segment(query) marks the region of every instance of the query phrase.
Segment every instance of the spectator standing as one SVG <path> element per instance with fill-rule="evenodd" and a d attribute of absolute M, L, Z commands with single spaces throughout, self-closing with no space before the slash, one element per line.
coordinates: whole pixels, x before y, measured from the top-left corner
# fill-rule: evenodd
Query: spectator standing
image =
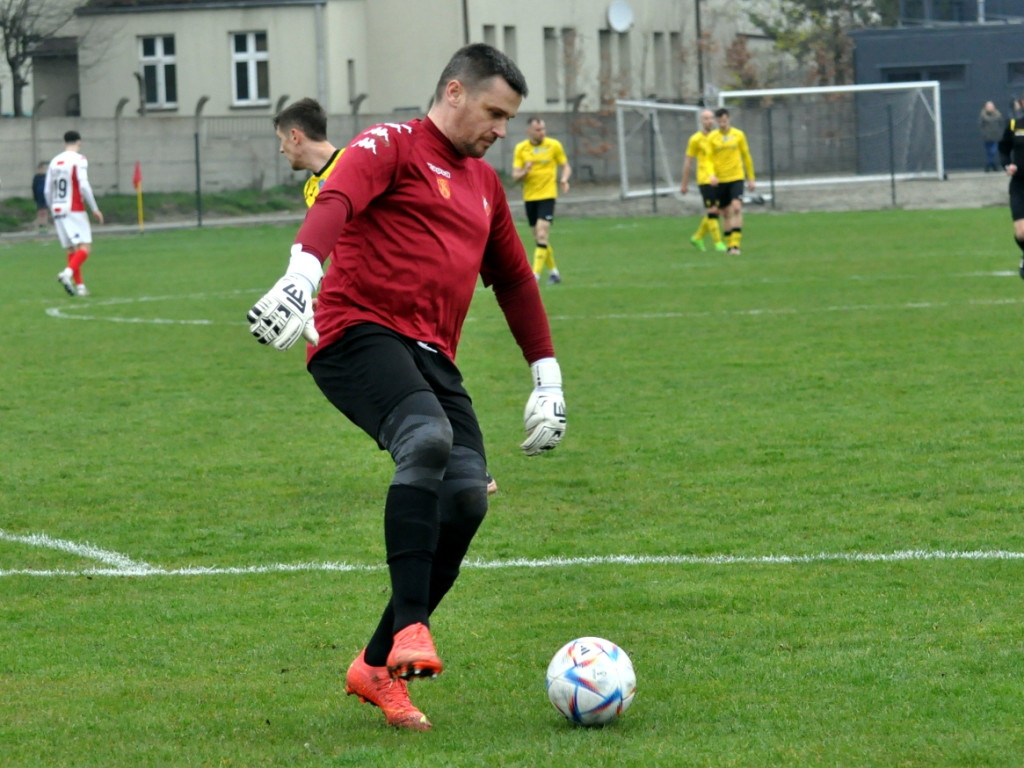
<path fill-rule="evenodd" d="M 1003 135 L 1005 127 L 1005 122 L 1002 114 L 996 107 L 993 101 L 987 101 L 984 106 L 979 116 L 979 128 L 984 145 L 986 161 L 984 172 L 994 172 L 998 170 L 996 163 L 997 158 L 998 144 Z"/>

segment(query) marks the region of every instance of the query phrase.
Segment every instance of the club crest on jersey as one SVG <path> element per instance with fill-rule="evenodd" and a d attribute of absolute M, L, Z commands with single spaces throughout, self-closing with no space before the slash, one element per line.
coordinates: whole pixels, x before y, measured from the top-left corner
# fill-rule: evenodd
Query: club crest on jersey
<path fill-rule="evenodd" d="M 448 179 L 437 175 L 436 179 L 440 194 L 446 199 L 450 199 L 451 195 L 450 183 Z"/>

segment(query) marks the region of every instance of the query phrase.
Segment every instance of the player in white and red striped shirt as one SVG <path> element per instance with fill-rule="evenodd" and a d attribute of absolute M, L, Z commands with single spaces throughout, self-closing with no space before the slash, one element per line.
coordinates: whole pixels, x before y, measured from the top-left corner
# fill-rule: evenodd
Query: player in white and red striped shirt
<path fill-rule="evenodd" d="M 88 177 L 88 161 L 80 152 L 82 140 L 78 131 L 70 130 L 64 134 L 65 149 L 52 159 L 47 169 L 44 190 L 46 201 L 54 220 L 56 230 L 61 244 L 67 250 L 67 267 L 58 274 L 57 279 L 70 296 L 89 295 L 81 274 L 81 266 L 91 253 L 92 233 L 85 205 L 91 209 L 98 223 L 103 224 L 103 216 L 96 202 Z"/>

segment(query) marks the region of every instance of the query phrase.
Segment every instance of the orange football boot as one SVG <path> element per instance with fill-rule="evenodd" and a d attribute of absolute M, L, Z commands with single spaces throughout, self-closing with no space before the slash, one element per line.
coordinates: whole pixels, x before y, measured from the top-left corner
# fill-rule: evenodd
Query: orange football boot
<path fill-rule="evenodd" d="M 422 731 L 430 730 L 432 725 L 426 716 L 413 705 L 410 699 L 406 680 L 400 678 L 392 679 L 386 667 L 375 667 L 366 663 L 364 656 L 365 648 L 348 668 L 346 679 L 346 690 L 349 695 L 357 695 L 361 702 L 371 704 L 380 708 L 383 712 L 389 725 L 398 728 Z"/>
<path fill-rule="evenodd" d="M 415 677 L 436 677 L 442 670 L 442 663 L 436 652 L 429 629 L 424 623 L 415 623 L 404 628 L 395 634 L 392 649 L 387 658 L 387 668 L 392 677 L 408 679 Z"/>

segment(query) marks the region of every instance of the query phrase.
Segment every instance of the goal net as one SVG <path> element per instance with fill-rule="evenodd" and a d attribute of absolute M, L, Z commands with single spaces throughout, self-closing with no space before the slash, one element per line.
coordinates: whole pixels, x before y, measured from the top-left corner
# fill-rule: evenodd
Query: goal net
<path fill-rule="evenodd" d="M 699 115 L 704 108 L 699 106 L 670 104 L 647 101 L 618 100 L 616 104 L 616 127 L 619 151 L 619 166 L 622 197 L 635 197 L 678 192 L 688 140 L 695 131 L 700 129 Z"/>
<path fill-rule="evenodd" d="M 716 106 L 728 107 L 732 124 L 745 131 L 761 191 L 769 182 L 775 187 L 917 178 L 944 178 L 939 82 L 923 82 L 719 92 Z M 629 197 L 676 192 L 687 139 L 697 129 L 700 107 L 625 101 L 616 103 L 623 196 Z"/>

